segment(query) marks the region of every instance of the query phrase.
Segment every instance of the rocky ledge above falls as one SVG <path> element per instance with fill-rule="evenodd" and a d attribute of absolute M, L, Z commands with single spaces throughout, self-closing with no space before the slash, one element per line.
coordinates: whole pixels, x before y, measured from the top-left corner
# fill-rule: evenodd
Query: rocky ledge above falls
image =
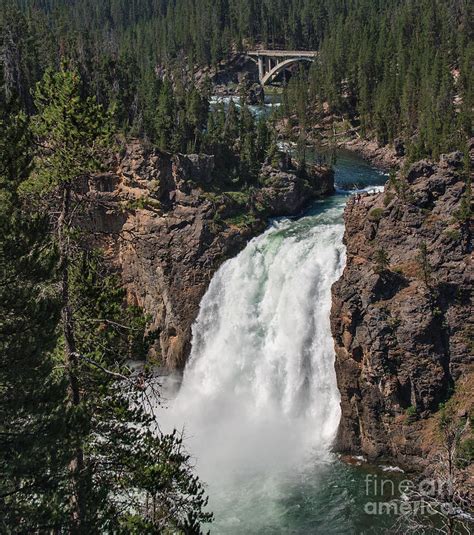
<path fill-rule="evenodd" d="M 341 452 L 363 454 L 371 458 L 388 456 L 402 463 L 418 465 L 436 449 L 438 409 L 442 403 L 452 399 L 458 413 L 471 418 L 474 402 L 471 289 L 471 222 L 469 215 L 470 194 L 462 153 L 454 153 L 442 157 L 439 163 L 419 162 L 388 182 L 383 193 L 353 197 L 345 209 L 347 264 L 341 279 L 334 284 L 331 323 L 336 352 L 336 369 L 342 412 L 336 447 Z M 470 142 L 471 170 L 474 156 L 474 142 Z"/>
<path fill-rule="evenodd" d="M 264 230 L 270 216 L 298 214 L 313 198 L 330 194 L 335 190 L 333 172 L 327 168 L 311 169 L 303 179 L 283 157 L 278 167 L 264 166 L 258 186 L 245 191 L 223 192 L 214 181 L 214 157 L 203 155 L 170 155 L 136 141 L 127 145 L 115 172 L 95 177 L 87 184 L 88 195 L 94 199 L 93 207 L 84 223 L 97 235 L 99 244 L 107 253 L 109 259 L 121 274 L 131 302 L 141 306 L 151 319 L 150 329 L 156 333 L 155 355 L 161 363 L 170 368 L 182 368 L 190 351 L 191 327 L 197 316 L 200 302 L 213 275 L 223 261 L 237 254 L 253 236 Z"/>

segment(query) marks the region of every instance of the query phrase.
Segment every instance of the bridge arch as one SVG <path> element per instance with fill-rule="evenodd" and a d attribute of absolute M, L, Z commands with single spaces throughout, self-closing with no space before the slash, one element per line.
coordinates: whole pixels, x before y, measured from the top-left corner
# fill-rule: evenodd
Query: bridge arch
<path fill-rule="evenodd" d="M 295 63 L 304 61 L 309 62 L 315 61 L 318 55 L 318 51 L 298 50 L 262 50 L 247 51 L 245 55 L 258 64 L 259 78 L 260 83 L 264 86 L 270 82 L 275 76 Z"/>
<path fill-rule="evenodd" d="M 269 82 L 276 76 L 281 72 L 290 66 L 296 63 L 304 61 L 307 62 L 313 62 L 315 58 L 305 57 L 299 57 L 297 58 L 290 58 L 283 61 L 274 66 L 270 71 L 265 74 L 261 80 L 262 87 L 264 86 Z"/>

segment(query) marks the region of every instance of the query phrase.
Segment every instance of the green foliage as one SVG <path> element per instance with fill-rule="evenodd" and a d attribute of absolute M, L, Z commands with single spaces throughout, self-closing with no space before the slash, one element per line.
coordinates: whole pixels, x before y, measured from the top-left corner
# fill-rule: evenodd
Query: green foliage
<path fill-rule="evenodd" d="M 472 217 L 472 195 L 469 186 L 469 188 L 466 192 L 462 197 L 460 209 L 456 211 L 455 216 L 456 220 L 462 223 L 466 223 L 470 221 Z"/>
<path fill-rule="evenodd" d="M 226 195 L 232 199 L 235 202 L 243 207 L 249 203 L 250 197 L 250 193 L 247 191 L 228 191 L 230 192 L 226 192 Z"/>
<path fill-rule="evenodd" d="M 390 171 L 389 182 L 390 187 L 402 201 L 407 202 L 410 200 L 411 195 L 409 185 L 401 172 L 400 175 L 397 175 L 396 171 Z"/>
<path fill-rule="evenodd" d="M 200 524 L 211 520 L 213 516 L 203 511 L 207 503 L 202 486 L 192 472 L 190 456 L 185 452 L 181 438 L 177 433 L 163 434 L 156 429 L 156 408 L 159 403 L 159 393 L 154 386 L 153 372 L 144 368 L 137 373 L 127 366 L 130 360 L 144 360 L 155 338 L 154 334 L 147 331 L 148 320 L 138 308 L 127 305 L 125 291 L 116 275 L 109 273 L 100 255 L 94 251 L 81 254 L 71 268 L 72 305 L 75 311 L 76 332 L 78 351 L 82 356 L 80 377 L 84 395 L 80 410 L 84 421 L 81 438 L 85 452 L 90 480 L 88 487 L 88 522 L 91 529 L 101 533 L 106 525 L 118 529 L 142 529 L 144 533 L 160 533 L 165 529 L 174 529 L 178 532 L 200 533 Z"/>
<path fill-rule="evenodd" d="M 141 209 L 159 210 L 161 208 L 161 204 L 158 200 L 146 195 L 132 200 L 121 202 L 121 210 L 124 211 L 130 210 L 131 211 L 135 211 Z"/>
<path fill-rule="evenodd" d="M 456 456 L 456 461 L 459 468 L 464 468 L 470 465 L 474 462 L 474 438 L 468 438 L 462 441 L 461 441 L 457 449 Z"/>
<path fill-rule="evenodd" d="M 430 263 L 429 258 L 429 253 L 427 245 L 425 242 L 422 242 L 419 249 L 416 259 L 419 267 L 419 273 L 426 286 L 429 287 L 431 286 L 432 273 L 433 269 Z"/>
<path fill-rule="evenodd" d="M 138 360 L 145 361 L 151 344 L 155 340 L 154 333 L 146 333 L 147 319 L 139 308 L 127 305 L 125 289 L 121 285 L 119 276 L 109 273 L 104 260 L 98 251 L 82 251 L 71 267 L 71 285 L 74 291 L 74 297 L 73 306 L 76 311 L 77 337 L 82 352 L 97 361 L 101 360 L 108 366 L 128 360 Z"/>
<path fill-rule="evenodd" d="M 192 153 L 200 150 L 204 129 L 208 119 L 209 107 L 207 97 L 199 93 L 195 87 L 187 90 L 179 84 L 175 90 L 169 81 L 165 80 L 161 85 L 157 101 L 156 109 L 153 115 L 152 126 L 147 132 L 151 139 L 163 150 Z"/>
<path fill-rule="evenodd" d="M 401 325 L 401 319 L 398 317 L 390 316 L 387 322 L 391 329 L 394 331 Z"/>
<path fill-rule="evenodd" d="M 56 373 L 56 363 L 52 354 L 58 335 L 56 328 L 60 311 L 60 304 L 55 288 L 55 269 L 57 255 L 48 235 L 48 221 L 44 216 L 21 209 L 16 189 L 26 177 L 29 169 L 31 156 L 28 123 L 22 114 L 18 115 L 15 109 L 0 110 L 0 244 L 0 393 L 2 400 L 0 409 L 0 531 L 7 534 L 15 531 L 32 532 L 28 527 L 46 525 L 61 515 L 62 509 L 57 496 L 66 491 L 67 480 L 64 476 L 68 460 L 68 439 L 62 432 L 71 414 L 61 409 L 66 396 L 65 383 L 60 375 Z"/>
<path fill-rule="evenodd" d="M 165 81 L 162 86 L 159 96 L 157 108 L 155 116 L 155 125 L 157 141 L 158 146 L 163 150 L 171 148 L 171 143 L 175 126 L 175 122 L 176 104 L 171 84 L 167 81 Z"/>
<path fill-rule="evenodd" d="M 415 406 L 411 405 L 406 409 L 406 413 L 407 417 L 411 418 L 415 417 L 417 413 L 416 408 Z"/>
<path fill-rule="evenodd" d="M 63 183 L 70 183 L 76 179 L 100 168 L 106 151 L 110 147 L 112 132 L 110 118 L 104 113 L 101 106 L 91 97 L 85 99 L 81 97 L 82 85 L 79 73 L 72 71 L 68 71 L 63 68 L 56 73 L 48 69 L 41 83 L 37 85 L 35 93 L 35 105 L 38 113 L 32 118 L 31 129 L 40 149 L 37 154 L 35 170 L 31 178 L 22 186 L 26 192 L 45 193 Z"/>
<path fill-rule="evenodd" d="M 257 183 L 259 174 L 262 164 L 266 159 L 274 141 L 265 119 L 256 120 L 246 105 L 238 106 L 232 101 L 227 108 L 222 103 L 210 114 L 202 147 L 203 152 L 215 155 L 215 176 L 220 177 L 226 177 L 218 181 L 218 186 L 222 189 L 232 184 L 243 188 Z"/>
<path fill-rule="evenodd" d="M 201 533 L 201 524 L 212 520 L 202 485 L 193 473 L 189 455 L 185 451 L 178 433 L 164 434 L 158 430 L 155 410 L 160 400 L 150 367 L 137 371 L 128 366 L 129 359 L 145 359 L 154 337 L 147 329 L 148 320 L 138 308 L 128 306 L 118 276 L 108 270 L 100 254 L 90 248 L 91 238 L 80 224 L 80 211 L 86 200 L 80 180 L 101 167 L 110 139 L 109 120 L 93 100 L 81 96 L 81 83 L 76 73 L 62 70 L 46 74 L 36 93 L 37 114 L 31 119 L 32 138 L 26 116 L 1 108 L 0 125 L 4 134 L 0 140 L 0 267 L 3 273 L 0 288 L 0 390 L 3 398 L 0 408 L 0 531 L 7 533 L 36 533 L 50 531 L 72 533 L 130 532 L 137 525 L 136 533 Z M 21 204 L 18 188 L 25 192 L 39 191 L 42 197 L 26 196 L 27 204 Z"/>
<path fill-rule="evenodd" d="M 459 229 L 447 229 L 444 233 L 448 238 L 449 240 L 454 241 L 459 241 L 461 237 L 461 233 Z"/>
<path fill-rule="evenodd" d="M 254 225 L 258 220 L 252 215 L 247 213 L 241 213 L 225 220 L 225 223 L 228 225 L 240 227 L 240 228 L 245 227 L 250 227 Z"/>
<path fill-rule="evenodd" d="M 386 250 L 382 248 L 375 251 L 374 258 L 375 265 L 375 269 L 376 273 L 382 273 L 388 269 L 390 265 L 390 260 Z"/>
<path fill-rule="evenodd" d="M 379 222 L 382 218 L 384 213 L 384 209 L 382 208 L 374 208 L 369 212 L 369 216 L 368 216 L 370 221 Z"/>

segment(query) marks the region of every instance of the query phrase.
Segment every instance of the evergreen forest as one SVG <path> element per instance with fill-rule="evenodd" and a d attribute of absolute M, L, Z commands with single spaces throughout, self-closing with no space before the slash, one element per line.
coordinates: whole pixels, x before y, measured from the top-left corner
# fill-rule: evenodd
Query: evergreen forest
<path fill-rule="evenodd" d="M 119 277 L 76 217 L 85 208 L 80 189 L 85 178 L 108 170 L 125 139 L 138 138 L 167 153 L 203 153 L 215 156 L 215 172 L 224 186 L 247 191 L 257 185 L 260 168 L 277 153 L 275 123 L 286 119 L 299 129 L 301 137 L 324 120 L 349 123 L 361 138 L 375 140 L 382 146 L 403 143 L 410 162 L 422 158 L 436 159 L 444 152 L 464 149 L 473 132 L 474 102 L 474 2 L 466 0 L 0 0 L 0 448 L 0 533 L 72 533 L 201 534 L 212 520 L 204 485 L 195 474 L 192 458 L 179 432 L 163 433 L 157 429 L 155 400 L 161 395 L 150 364 L 136 374 L 129 361 L 146 361 L 155 335 L 149 328 L 149 319 L 139 307 L 130 305 Z M 235 55 L 256 47 L 318 51 L 318 58 L 309 69 L 296 71 L 281 87 L 282 105 L 277 115 L 257 120 L 247 105 L 219 105 L 211 112 L 212 77 L 199 86 L 191 78 L 199 69 L 211 74 Z"/>

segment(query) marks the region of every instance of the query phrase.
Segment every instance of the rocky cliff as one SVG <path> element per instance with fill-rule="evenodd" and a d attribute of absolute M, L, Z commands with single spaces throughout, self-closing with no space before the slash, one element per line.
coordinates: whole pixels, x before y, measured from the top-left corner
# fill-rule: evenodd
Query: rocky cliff
<path fill-rule="evenodd" d="M 333 285 L 332 330 L 335 342 L 337 379 L 341 397 L 342 416 L 336 446 L 339 451 L 366 455 L 370 458 L 389 456 L 403 462 L 423 458 L 433 445 L 432 421 L 441 405 L 457 395 L 459 399 L 458 408 L 465 416 L 471 414 L 474 404 L 473 379 L 473 321 L 471 303 L 471 236 L 469 171 L 461 152 L 441 157 L 440 163 L 420 161 L 390 180 L 382 193 L 354 197 L 348 204 L 345 213 L 346 230 L 344 239 L 347 249 L 347 264 L 341 279 Z M 474 143 L 470 144 L 471 170 L 474 156 Z"/>
<path fill-rule="evenodd" d="M 214 157 L 203 155 L 169 155 L 135 141 L 125 148 L 114 172 L 95 177 L 87 184 L 89 198 L 93 199 L 93 205 L 84 224 L 94 231 L 99 244 L 106 252 L 110 260 L 121 274 L 131 302 L 143 308 L 150 318 L 150 328 L 157 336 L 154 352 L 160 363 L 170 368 L 182 368 L 190 351 L 191 327 L 198 313 L 200 301 L 214 273 L 224 260 L 237 254 L 253 236 L 263 230 L 270 216 L 298 214 L 313 197 L 333 193 L 333 172 L 323 168 L 311 170 L 303 179 L 292 167 L 290 162 L 281 161 L 279 168 L 264 165 L 258 186 L 242 191 L 223 192 L 214 174 Z"/>

